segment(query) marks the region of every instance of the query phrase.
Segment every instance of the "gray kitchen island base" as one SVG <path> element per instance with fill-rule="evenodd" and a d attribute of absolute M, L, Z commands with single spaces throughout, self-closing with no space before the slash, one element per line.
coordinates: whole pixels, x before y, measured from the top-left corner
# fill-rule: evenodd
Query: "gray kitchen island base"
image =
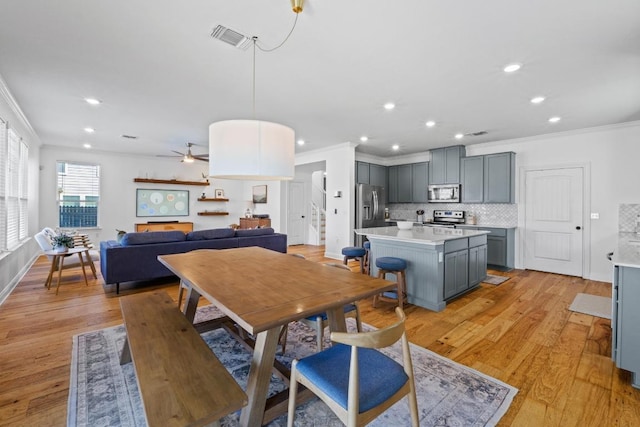
<path fill-rule="evenodd" d="M 358 229 L 356 233 L 366 235 L 371 244 L 371 274 L 375 276 L 379 273 L 375 263 L 376 258 L 385 256 L 401 258 L 407 261 L 406 278 L 406 290 L 409 303 L 434 311 L 442 311 L 446 306 L 446 301 L 459 296 L 476 288 L 486 276 L 486 232 L 473 230 L 458 230 L 445 228 L 415 227 L 411 230 L 399 230 L 395 227 L 380 227 L 382 228 Z"/>

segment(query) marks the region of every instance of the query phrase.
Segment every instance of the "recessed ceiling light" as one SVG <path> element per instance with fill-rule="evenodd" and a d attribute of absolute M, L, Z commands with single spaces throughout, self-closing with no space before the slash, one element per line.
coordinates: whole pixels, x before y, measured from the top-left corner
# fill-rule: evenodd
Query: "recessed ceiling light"
<path fill-rule="evenodd" d="M 551 123 L 556 123 L 560 121 L 561 119 L 561 117 L 555 116 L 553 117 L 551 117 L 548 121 Z"/>
<path fill-rule="evenodd" d="M 464 134 L 460 133 L 459 133 L 455 135 L 455 138 L 458 139 L 458 140 L 463 138 L 464 136 Z"/>
<path fill-rule="evenodd" d="M 368 137 L 366 136 L 361 136 L 360 139 L 361 142 L 366 142 L 368 141 Z"/>
<path fill-rule="evenodd" d="M 434 127 L 436 123 L 434 122 L 436 121 L 430 120 L 425 123 L 427 127 Z"/>
<path fill-rule="evenodd" d="M 384 108 L 387 110 L 393 110 L 395 108 L 395 104 L 391 102 L 387 102 L 389 103 L 384 104 Z"/>
<path fill-rule="evenodd" d="M 519 70 L 521 68 L 521 64 L 515 63 L 511 64 L 510 64 L 504 67 L 504 72 L 508 73 L 512 73 Z"/>
<path fill-rule="evenodd" d="M 97 105 L 101 104 L 101 101 L 97 99 L 93 98 L 85 98 L 85 100 L 88 104 L 93 105 Z"/>
<path fill-rule="evenodd" d="M 300 146 L 304 145 L 305 143 L 306 142 L 302 139 L 298 139 L 300 140 L 297 140 L 297 144 Z"/>
<path fill-rule="evenodd" d="M 536 96 L 529 101 L 534 104 L 538 104 L 542 103 L 545 99 L 545 97 L 543 96 Z"/>
<path fill-rule="evenodd" d="M 395 151 L 399 150 L 400 146 L 398 144 L 394 144 L 391 148 L 393 148 L 391 149 Z"/>
<path fill-rule="evenodd" d="M 86 127 L 85 129 L 84 127 L 84 131 L 88 133 L 94 133 L 95 131 L 96 130 L 90 127 Z"/>
<path fill-rule="evenodd" d="M 91 148 L 91 144 L 88 143 L 84 143 L 83 146 L 84 148 L 89 149 Z"/>

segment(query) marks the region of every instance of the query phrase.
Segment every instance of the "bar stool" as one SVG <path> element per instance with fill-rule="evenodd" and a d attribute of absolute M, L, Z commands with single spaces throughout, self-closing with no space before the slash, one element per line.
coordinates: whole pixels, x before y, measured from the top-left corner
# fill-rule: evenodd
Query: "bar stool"
<path fill-rule="evenodd" d="M 360 272 L 364 274 L 364 259 L 366 252 L 365 248 L 359 247 L 345 247 L 342 249 L 342 253 L 344 256 L 343 265 L 347 265 L 348 261 L 351 259 L 359 260 L 360 264 Z"/>
<path fill-rule="evenodd" d="M 375 260 L 376 266 L 378 269 L 378 278 L 385 278 L 387 274 L 395 274 L 397 278 L 397 291 L 389 291 L 382 294 L 375 295 L 373 299 L 373 307 L 376 308 L 378 300 L 381 300 L 391 302 L 398 302 L 398 305 L 402 310 L 403 304 L 406 300 L 406 282 L 405 271 L 408 263 L 403 259 L 394 257 L 380 257 Z"/>
<path fill-rule="evenodd" d="M 370 273 L 370 241 L 366 241 L 365 243 L 364 241 L 363 248 L 365 249 L 364 264 L 364 270 L 365 274 L 369 275 Z"/>

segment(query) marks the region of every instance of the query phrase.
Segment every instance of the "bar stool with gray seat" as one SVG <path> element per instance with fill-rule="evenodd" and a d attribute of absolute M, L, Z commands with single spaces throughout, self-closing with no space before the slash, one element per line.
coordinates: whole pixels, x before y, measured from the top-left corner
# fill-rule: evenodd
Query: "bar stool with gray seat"
<path fill-rule="evenodd" d="M 360 263 L 360 272 L 364 274 L 364 258 L 366 254 L 366 250 L 362 247 L 343 247 L 342 250 L 342 255 L 344 256 L 343 265 L 347 265 L 349 260 L 352 259 L 358 260 Z"/>
<path fill-rule="evenodd" d="M 390 302 L 397 302 L 399 307 L 402 309 L 403 305 L 406 301 L 406 280 L 405 271 L 407 267 L 407 263 L 404 259 L 395 257 L 380 257 L 375 260 L 376 267 L 378 268 L 378 278 L 386 279 L 386 274 L 392 274 L 396 275 L 397 281 L 397 291 L 389 291 L 374 296 L 373 301 L 373 308 L 377 307 L 378 300 Z"/>

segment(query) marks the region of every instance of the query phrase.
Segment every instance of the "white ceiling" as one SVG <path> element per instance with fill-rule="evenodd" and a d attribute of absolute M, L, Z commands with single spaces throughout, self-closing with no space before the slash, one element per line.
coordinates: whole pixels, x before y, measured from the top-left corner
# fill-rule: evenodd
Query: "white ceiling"
<path fill-rule="evenodd" d="M 293 33 L 283 47 L 271 53 L 256 53 L 256 118 L 290 125 L 307 143 L 297 153 L 370 136 L 368 142 L 359 144 L 356 151 L 381 156 L 407 154 L 459 143 L 472 144 L 640 120 L 640 1 L 636 0 L 403 0 L 308 0 Z M 208 124 L 221 120 L 252 117 L 252 49 L 241 51 L 210 37 L 212 28 L 220 24 L 245 34 L 258 36 L 260 43 L 271 48 L 283 40 L 296 19 L 287 0 L 2 0 L 0 19 L 0 75 L 44 144 L 77 147 L 88 141 L 94 149 L 140 154 L 171 154 L 171 150 L 182 150 L 186 141 L 201 144 L 193 153 L 207 152 Z M 453 134 L 487 131 L 485 136 L 454 140 Z M 502 67 L 513 62 L 522 63 L 521 71 L 505 74 Z M 86 97 L 99 97 L 103 104 L 93 108 L 82 100 Z M 535 106 L 528 101 L 535 95 L 546 95 L 546 102 Z M 382 106 L 388 100 L 396 103 L 395 111 L 387 112 Z M 424 126 L 428 118 L 438 122 L 434 129 Z M 82 132 L 87 125 L 97 130 L 92 136 Z M 560 123 L 549 124 L 549 117 L 562 116 Z M 400 144 L 399 153 L 390 151 L 391 144 Z M 139 136 L 137 140 L 122 139 L 123 134 Z"/>

